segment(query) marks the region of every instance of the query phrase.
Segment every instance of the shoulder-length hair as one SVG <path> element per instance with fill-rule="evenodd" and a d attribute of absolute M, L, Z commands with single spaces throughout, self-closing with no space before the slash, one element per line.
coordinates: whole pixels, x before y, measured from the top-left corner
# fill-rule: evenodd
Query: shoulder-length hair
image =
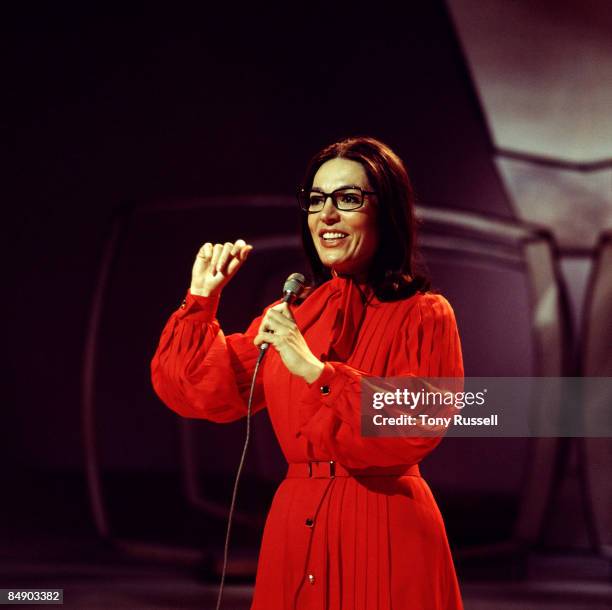
<path fill-rule="evenodd" d="M 401 159 L 385 144 L 371 137 L 351 137 L 329 145 L 313 156 L 307 167 L 302 187 L 306 192 L 311 189 L 315 174 L 326 161 L 335 158 L 343 158 L 359 162 L 365 168 L 372 190 L 376 192 L 378 204 L 378 217 L 379 245 L 369 271 L 368 282 L 380 300 L 389 301 L 407 298 L 418 291 L 423 292 L 429 289 L 429 280 L 422 275 L 417 275 L 415 270 L 417 253 L 415 244 L 416 238 L 415 195 L 408 173 Z M 303 211 L 301 221 L 303 246 L 311 268 L 316 286 L 330 279 L 332 273 L 321 262 L 313 242 L 308 225 L 308 213 Z"/>

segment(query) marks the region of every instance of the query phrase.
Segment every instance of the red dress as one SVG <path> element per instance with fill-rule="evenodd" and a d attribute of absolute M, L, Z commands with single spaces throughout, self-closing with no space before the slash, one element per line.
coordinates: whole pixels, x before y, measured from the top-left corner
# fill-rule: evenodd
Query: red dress
<path fill-rule="evenodd" d="M 292 306 L 293 315 L 313 354 L 326 363 L 322 376 L 309 386 L 302 378 L 291 374 L 271 346 L 260 370 L 253 403 L 253 413 L 266 407 L 281 447 L 290 466 L 287 478 L 281 483 L 272 502 L 262 540 L 252 610 L 455 610 L 463 607 L 442 518 L 428 485 L 419 475 L 417 464 L 437 445 L 441 438 L 363 438 L 360 433 L 360 378 L 364 375 L 384 376 L 463 377 L 463 367 L 460 343 L 453 310 L 442 295 L 427 293 L 394 302 L 380 302 L 371 292 L 363 293 L 351 280 L 338 277 L 316 288 L 300 306 Z M 245 416 L 251 378 L 259 350 L 252 344 L 262 317 L 255 318 L 246 332 L 224 336 L 215 317 L 218 299 L 187 295 L 185 304 L 169 318 L 152 363 L 152 382 L 160 398 L 181 416 L 228 422 Z M 340 475 L 330 478 L 329 465 L 314 464 L 313 476 L 309 477 L 306 462 L 336 461 Z"/>

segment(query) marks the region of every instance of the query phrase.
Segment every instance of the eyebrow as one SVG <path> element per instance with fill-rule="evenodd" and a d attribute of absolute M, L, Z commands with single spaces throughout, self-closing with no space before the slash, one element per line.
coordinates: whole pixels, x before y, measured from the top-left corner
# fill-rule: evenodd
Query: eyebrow
<path fill-rule="evenodd" d="M 349 189 L 353 188 L 354 189 L 358 189 L 363 191 L 367 191 L 367 188 L 365 187 L 360 186 L 356 185 L 345 185 L 337 188 L 332 191 L 333 192 L 337 191 L 338 190 Z M 325 192 L 323 189 L 316 187 L 311 187 L 310 191 L 312 192 L 313 191 L 325 194 Z"/>

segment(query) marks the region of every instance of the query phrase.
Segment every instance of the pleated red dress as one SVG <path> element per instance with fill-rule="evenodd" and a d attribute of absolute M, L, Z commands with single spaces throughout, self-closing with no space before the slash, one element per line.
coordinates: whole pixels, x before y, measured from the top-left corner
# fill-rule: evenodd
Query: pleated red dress
<path fill-rule="evenodd" d="M 394 302 L 383 302 L 348 279 L 337 277 L 315 289 L 301 305 L 292 306 L 293 315 L 312 352 L 326 364 L 322 376 L 311 385 L 289 372 L 271 346 L 258 375 L 252 412 L 266 408 L 289 467 L 288 476 L 277 489 L 266 523 L 260 553 L 252 610 L 455 610 L 463 607 L 442 518 L 431 492 L 418 470 L 418 464 L 439 442 L 441 438 L 364 438 L 360 432 L 360 378 L 365 375 L 384 376 L 463 377 L 463 367 L 460 343 L 453 310 L 443 296 L 427 292 Z M 152 381 L 157 394 L 171 409 L 186 417 L 228 422 L 245 416 L 252 374 L 259 350 L 252 344 L 263 316 L 256 318 L 244 334 L 224 335 L 215 317 L 219 299 L 188 295 L 184 304 L 168 320 L 152 363 Z"/>

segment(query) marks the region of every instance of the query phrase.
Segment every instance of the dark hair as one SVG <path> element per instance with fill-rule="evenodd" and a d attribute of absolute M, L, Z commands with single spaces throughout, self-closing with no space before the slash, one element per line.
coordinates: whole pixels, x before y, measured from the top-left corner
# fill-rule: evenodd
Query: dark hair
<path fill-rule="evenodd" d="M 429 280 L 421 275 L 415 275 L 416 257 L 416 220 L 414 212 L 415 200 L 414 191 L 406 169 L 401 159 L 386 145 L 372 137 L 352 137 L 331 144 L 313 156 L 307 167 L 302 187 L 307 191 L 311 188 L 316 172 L 327 161 L 334 158 L 342 158 L 357 161 L 364 167 L 373 191 L 377 193 L 378 209 L 379 245 L 369 272 L 368 282 L 380 300 L 387 301 L 402 299 L 412 295 L 418 291 L 425 292 L 429 287 Z M 308 225 L 308 214 L 303 211 L 301 220 L 303 245 L 313 273 L 315 287 L 331 278 L 331 272 L 321 263 L 313 242 Z"/>

